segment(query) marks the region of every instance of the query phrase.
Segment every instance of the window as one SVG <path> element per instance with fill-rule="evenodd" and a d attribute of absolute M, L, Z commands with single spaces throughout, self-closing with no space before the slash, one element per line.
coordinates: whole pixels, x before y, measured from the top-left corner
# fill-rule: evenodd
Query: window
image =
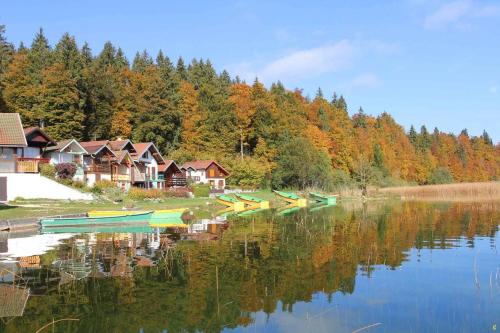
<path fill-rule="evenodd" d="M 209 169 L 209 177 L 215 177 L 215 170 L 213 169 Z"/>
<path fill-rule="evenodd" d="M 194 181 L 200 181 L 200 176 L 194 176 Z"/>

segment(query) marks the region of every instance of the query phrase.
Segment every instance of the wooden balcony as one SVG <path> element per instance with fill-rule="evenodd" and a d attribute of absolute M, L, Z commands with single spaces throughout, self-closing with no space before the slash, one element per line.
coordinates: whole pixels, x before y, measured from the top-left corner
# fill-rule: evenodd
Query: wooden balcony
<path fill-rule="evenodd" d="M 117 174 L 113 174 L 112 177 L 112 181 L 116 182 L 119 181 L 126 182 L 130 182 L 131 180 L 131 176 L 129 175 Z"/>
<path fill-rule="evenodd" d="M 42 164 L 46 164 L 50 163 L 50 159 L 40 158 L 24 158 L 18 157 L 16 160 L 16 172 L 21 173 L 38 173 L 39 171 L 39 166 Z"/>
<path fill-rule="evenodd" d="M 171 178 L 166 180 L 165 184 L 167 187 L 171 187 L 176 186 L 182 187 L 187 185 L 187 181 L 185 177 L 177 177 L 175 178 Z"/>
<path fill-rule="evenodd" d="M 84 169 L 89 173 L 111 173 L 111 168 L 109 164 L 93 164 L 88 166 Z"/>

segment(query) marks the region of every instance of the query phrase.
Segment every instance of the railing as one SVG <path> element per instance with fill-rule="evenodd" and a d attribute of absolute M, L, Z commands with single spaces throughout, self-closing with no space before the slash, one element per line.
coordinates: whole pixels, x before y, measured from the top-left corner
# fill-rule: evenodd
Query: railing
<path fill-rule="evenodd" d="M 112 177 L 112 181 L 131 181 L 131 179 L 130 175 L 113 174 Z"/>
<path fill-rule="evenodd" d="M 166 184 L 167 187 L 178 186 L 185 186 L 187 185 L 187 181 L 186 178 L 185 178 L 177 177 L 179 178 L 175 178 L 167 179 L 165 184 Z"/>
<path fill-rule="evenodd" d="M 39 171 L 39 165 L 42 164 L 46 164 L 50 163 L 50 159 L 40 158 L 22 158 L 18 157 L 17 159 L 16 168 L 18 173 L 38 173 Z"/>
<path fill-rule="evenodd" d="M 144 173 L 142 173 L 135 169 L 133 169 L 133 181 L 136 182 L 142 182 L 146 181 L 146 177 Z"/>
<path fill-rule="evenodd" d="M 85 168 L 87 172 L 96 173 L 111 173 L 111 167 L 107 164 L 91 164 L 93 165 L 89 165 Z"/>

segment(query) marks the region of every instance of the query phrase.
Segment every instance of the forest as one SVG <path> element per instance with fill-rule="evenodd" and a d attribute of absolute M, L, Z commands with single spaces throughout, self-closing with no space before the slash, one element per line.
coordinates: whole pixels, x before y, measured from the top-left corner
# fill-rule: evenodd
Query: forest
<path fill-rule="evenodd" d="M 107 41 L 100 52 L 94 54 L 87 43 L 78 46 L 74 37 L 66 32 L 53 47 L 40 28 L 30 45 L 14 45 L 6 39 L 5 27 L 0 25 L 0 112 L 16 112 L 21 115 L 24 126 L 40 126 L 56 140 L 74 137 L 81 140 L 129 138 L 136 142 L 153 141 L 165 156 L 180 163 L 193 159 L 217 159 L 231 171 L 230 184 L 242 187 L 304 188 L 316 187 L 328 190 L 352 186 L 364 188 L 369 185 L 385 186 L 497 180 L 500 169 L 500 144 L 494 143 L 486 131 L 479 136 L 470 136 L 465 128 L 460 134 L 445 133 L 436 128 L 429 131 L 425 126 L 405 130 L 386 111 L 376 116 L 366 114 L 361 106 L 350 113 L 345 97 L 334 92 L 327 96 L 319 88 L 313 99 L 298 90 L 289 90 L 279 81 L 266 88 L 257 78 L 251 84 L 231 75 L 226 71 L 217 72 L 209 59 L 194 59 L 187 63 L 183 58 L 172 60 L 161 51 L 154 57 L 145 50 L 137 53 L 131 63 L 120 48 Z"/>

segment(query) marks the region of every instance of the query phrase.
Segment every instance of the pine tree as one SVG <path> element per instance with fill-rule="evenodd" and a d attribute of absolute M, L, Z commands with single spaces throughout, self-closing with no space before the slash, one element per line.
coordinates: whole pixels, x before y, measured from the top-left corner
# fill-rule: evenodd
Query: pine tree
<path fill-rule="evenodd" d="M 79 99 L 76 79 L 71 78 L 71 73 L 65 69 L 63 64 L 57 63 L 43 71 L 43 108 L 44 112 L 42 118 L 45 129 L 50 136 L 57 140 L 72 138 L 81 139 L 83 134 L 83 125 L 84 115 L 79 106 Z"/>
<path fill-rule="evenodd" d="M 181 80 L 187 80 L 187 72 L 186 67 L 184 63 L 184 61 L 182 57 L 179 57 L 177 62 L 176 69 L 178 75 Z"/>
<path fill-rule="evenodd" d="M 40 28 L 33 41 L 28 53 L 28 56 L 30 64 L 30 75 L 32 80 L 34 84 L 42 84 L 42 72 L 52 64 L 52 55 L 51 48 L 47 39 L 43 34 L 43 30 L 44 29 Z"/>
<path fill-rule="evenodd" d="M 411 125 L 408 136 L 410 141 L 415 147 L 417 146 L 418 136 L 418 135 L 413 125 Z"/>
<path fill-rule="evenodd" d="M 483 130 L 483 133 L 481 137 L 486 144 L 492 146 L 493 146 L 493 142 L 491 138 L 487 132 L 485 131 L 487 130 Z"/>

